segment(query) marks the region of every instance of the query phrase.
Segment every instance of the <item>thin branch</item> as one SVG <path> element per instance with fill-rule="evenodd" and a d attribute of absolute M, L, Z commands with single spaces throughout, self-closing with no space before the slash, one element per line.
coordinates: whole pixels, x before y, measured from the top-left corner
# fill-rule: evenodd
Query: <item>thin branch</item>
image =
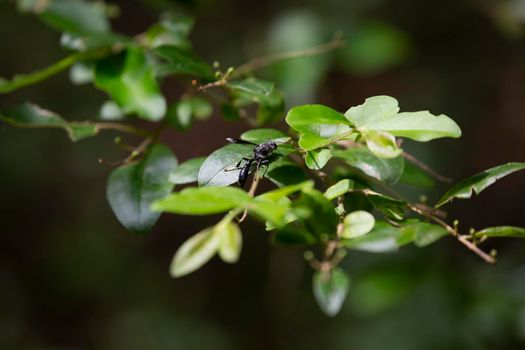
<path fill-rule="evenodd" d="M 293 59 L 320 55 L 340 47 L 345 43 L 340 32 L 337 32 L 332 39 L 332 40 L 326 43 L 309 48 L 295 51 L 272 54 L 254 59 L 238 67 L 232 75 L 232 77 L 237 77 L 261 68 L 269 66 L 282 61 Z"/>
<path fill-rule="evenodd" d="M 258 186 L 260 178 L 258 172 L 258 168 L 254 175 L 248 194 L 252 197 L 254 196 Z M 247 217 L 248 209 L 245 209 L 240 219 L 238 219 L 238 223 L 242 223 L 246 218 Z"/>
<path fill-rule="evenodd" d="M 404 151 L 403 150 L 402 155 L 403 157 L 417 166 L 422 170 L 439 181 L 446 183 L 452 183 L 452 179 L 441 175 L 424 163 L 412 155 Z"/>

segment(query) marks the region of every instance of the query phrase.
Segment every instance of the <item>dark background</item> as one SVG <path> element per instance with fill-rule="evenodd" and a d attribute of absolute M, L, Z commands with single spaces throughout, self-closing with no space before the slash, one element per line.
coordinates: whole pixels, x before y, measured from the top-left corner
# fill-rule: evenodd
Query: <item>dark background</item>
<path fill-rule="evenodd" d="M 424 249 L 405 247 L 397 254 L 376 255 L 351 252 L 343 265 L 353 278 L 353 285 L 341 314 L 330 320 L 319 311 L 310 289 L 311 271 L 302 259 L 302 250 L 270 247 L 267 234 L 256 222 L 243 225 L 244 245 L 240 263 L 231 266 L 215 260 L 190 276 L 175 280 L 169 277 L 168 267 L 173 254 L 181 242 L 215 219 L 164 215 L 149 237 L 137 237 L 125 231 L 113 216 L 105 198 L 105 182 L 110 168 L 97 164 L 97 158 L 120 159 L 123 155 L 112 142 L 114 135 L 106 134 L 71 145 L 62 131 L 16 129 L 0 123 L 0 349 L 312 349 L 525 349 L 525 242 L 511 239 L 488 243 L 485 247 L 499 249 L 499 264 L 491 267 L 450 238 Z M 192 37 L 196 51 L 210 62 L 219 61 L 223 67 L 234 66 L 266 53 L 311 46 L 329 40 L 336 30 L 344 32 L 348 46 L 326 56 L 281 64 L 259 73 L 284 89 L 289 106 L 302 103 L 323 103 L 343 111 L 370 96 L 384 94 L 396 97 L 404 111 L 426 109 L 451 116 L 464 130 L 461 140 L 441 140 L 422 145 L 406 142 L 403 146 L 443 173 L 457 180 L 508 161 L 525 161 L 525 1 L 453 1 L 384 0 L 355 1 L 141 1 L 119 1 L 123 14 L 112 22 L 115 30 L 132 35 L 144 31 L 166 7 L 193 13 L 197 21 Z M 0 77 L 41 68 L 66 55 L 58 46 L 59 35 L 31 16 L 18 14 L 12 2 L 0 2 Z M 455 201 L 450 207 L 449 219 L 459 218 L 463 230 L 503 224 L 525 226 L 525 174 L 518 172 L 469 201 Z M 2 109 L 29 99 L 70 119 L 93 118 L 106 97 L 89 86 L 72 87 L 65 72 L 43 83 L 0 98 Z M 216 114 L 210 121 L 196 125 L 187 135 L 173 131 L 163 135 L 163 141 L 171 146 L 180 161 L 209 153 L 224 144 L 224 137 L 238 135 L 245 126 L 224 121 Z M 433 203 L 447 188 L 441 185 L 434 191 L 424 191 Z M 164 92 L 174 101 L 179 95 L 178 87 L 167 84 Z"/>

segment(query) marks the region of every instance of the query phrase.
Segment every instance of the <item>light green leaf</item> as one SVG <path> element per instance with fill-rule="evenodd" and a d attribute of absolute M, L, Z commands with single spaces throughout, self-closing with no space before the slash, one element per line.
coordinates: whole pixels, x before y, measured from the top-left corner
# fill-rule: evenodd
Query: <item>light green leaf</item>
<path fill-rule="evenodd" d="M 170 272 L 171 276 L 177 278 L 193 272 L 198 269 L 211 259 L 216 253 L 219 247 L 221 240 L 219 235 L 215 234 L 213 226 L 198 233 L 190 238 L 182 244 L 174 256 L 170 268 Z"/>
<path fill-rule="evenodd" d="M 324 195 L 326 199 L 332 200 L 338 197 L 343 195 L 351 189 L 352 189 L 354 184 L 352 180 L 348 179 L 344 179 L 331 186 L 325 191 Z"/>
<path fill-rule="evenodd" d="M 344 160 L 349 165 L 360 170 L 365 174 L 376 179 L 384 182 L 388 184 L 394 184 L 399 180 L 404 169 L 404 160 L 402 156 L 395 158 L 389 159 L 377 157 L 366 148 L 353 147 L 346 150 L 337 150 L 333 151 L 333 156 Z"/>
<path fill-rule="evenodd" d="M 209 118 L 213 112 L 213 108 L 207 100 L 197 96 L 191 96 L 193 97 L 184 98 L 176 103 L 175 103 L 169 107 L 166 116 L 167 120 L 177 129 L 182 131 L 188 129 L 191 125 L 194 119 L 203 120 Z"/>
<path fill-rule="evenodd" d="M 286 134 L 281 131 L 275 129 L 265 128 L 261 128 L 259 129 L 252 129 L 241 134 L 240 138 L 243 140 L 255 143 L 261 143 L 270 140 L 270 139 L 278 143 L 284 143 L 289 141 L 291 139 Z"/>
<path fill-rule="evenodd" d="M 424 222 L 421 222 L 410 225 L 404 226 L 401 230 L 401 235 L 409 235 L 413 237 L 414 244 L 419 247 L 424 247 L 429 245 L 435 242 L 441 238 L 449 234 L 447 230 L 441 226 Z"/>
<path fill-rule="evenodd" d="M 177 184 L 185 184 L 195 182 L 198 180 L 198 176 L 199 170 L 206 158 L 207 157 L 197 157 L 199 158 L 194 158 L 186 161 L 182 163 L 177 167 L 174 170 L 170 175 L 169 179 L 172 183 Z"/>
<path fill-rule="evenodd" d="M 313 189 L 314 185 L 313 180 L 309 180 L 303 182 L 292 185 L 286 186 L 270 191 L 263 193 L 255 198 L 266 201 L 272 201 L 276 202 L 285 197 L 297 192 L 306 190 Z"/>
<path fill-rule="evenodd" d="M 173 185 L 169 180 L 169 175 L 177 165 L 177 160 L 169 149 L 162 145 L 158 144 L 153 146 L 145 156 L 138 162 L 122 166 L 114 170 L 109 177 L 107 185 L 107 198 L 113 211 L 122 225 L 132 232 L 139 234 L 147 234 L 159 217 L 161 213 L 151 211 L 150 207 L 153 202 L 168 195 L 173 190 Z"/>
<path fill-rule="evenodd" d="M 328 273 L 315 272 L 313 279 L 313 291 L 315 298 L 321 309 L 327 316 L 333 317 L 339 312 L 347 296 L 350 286 L 350 279 L 346 273 L 340 268 L 335 268 Z"/>
<path fill-rule="evenodd" d="M 135 113 L 146 120 L 157 121 L 163 118 L 166 112 L 166 102 L 157 83 L 152 66 L 147 60 L 146 54 L 142 48 L 134 47 L 131 46 L 120 54 L 116 55 L 100 60 L 95 63 L 95 83 L 97 87 L 108 93 L 117 104 L 127 113 Z"/>
<path fill-rule="evenodd" d="M 287 215 L 290 209 L 290 205 L 289 202 L 285 203 L 281 201 L 271 201 L 265 200 L 263 196 L 262 198 L 258 198 L 248 205 L 250 212 L 261 218 L 269 223 L 274 227 L 279 227 L 284 226 L 287 222 Z"/>
<path fill-rule="evenodd" d="M 218 252 L 221 259 L 225 262 L 230 263 L 234 263 L 238 261 L 241 252 L 242 246 L 242 235 L 239 226 L 231 222 L 227 222 L 223 224 L 217 224 L 214 230 L 219 237 L 219 245 Z"/>
<path fill-rule="evenodd" d="M 315 170 L 321 170 L 328 162 L 332 158 L 332 154 L 330 149 L 318 149 L 316 150 L 307 151 L 305 159 L 305 163 L 308 168 Z"/>
<path fill-rule="evenodd" d="M 180 48 L 172 45 L 164 45 L 157 48 L 153 51 L 168 62 L 161 66 L 159 73 L 161 75 L 181 74 L 193 76 L 207 80 L 215 80 L 214 72 L 211 66 L 192 52 Z"/>
<path fill-rule="evenodd" d="M 274 87 L 274 83 L 253 78 L 249 78 L 239 81 L 234 81 L 228 82 L 227 86 L 234 90 L 240 91 L 246 93 L 257 95 L 269 95 L 272 91 Z"/>
<path fill-rule="evenodd" d="M 445 137 L 451 137 L 456 138 L 461 136 L 461 131 L 458 125 L 451 119 L 444 115 L 436 116 L 427 111 L 411 112 L 406 112 L 398 113 L 399 110 L 397 102 L 394 98 L 387 96 L 375 96 L 365 100 L 365 103 L 359 106 L 350 108 L 344 115 L 359 128 L 367 130 L 385 131 L 395 136 L 405 137 L 424 142 L 438 138 Z"/>
<path fill-rule="evenodd" d="M 363 210 L 358 210 L 360 211 L 355 211 L 347 215 L 344 220 L 344 228 L 342 233 L 342 237 L 348 239 L 356 238 L 367 234 L 373 229 L 375 222 L 373 215 Z"/>
<path fill-rule="evenodd" d="M 30 128 L 60 128 L 65 130 L 72 141 L 78 141 L 85 138 L 96 135 L 99 131 L 96 125 L 85 122 L 68 122 L 57 114 L 48 110 L 42 108 L 34 104 L 27 102 L 9 111 L 0 114 L 0 120 L 17 127 Z"/>
<path fill-rule="evenodd" d="M 367 98 L 363 104 L 355 107 L 351 107 L 345 114 L 346 118 L 356 126 L 360 128 L 368 129 L 366 126 L 371 123 L 378 121 L 387 120 L 399 112 L 398 102 L 395 98 L 388 96 L 376 96 Z"/>
<path fill-rule="evenodd" d="M 496 227 L 489 227 L 482 230 L 475 232 L 475 236 L 479 238 L 486 237 L 508 237 L 525 238 L 525 228 L 520 227 L 506 226 L 500 226 Z"/>
<path fill-rule="evenodd" d="M 291 109 L 286 117 L 286 122 L 294 129 L 302 134 L 298 144 L 305 150 L 311 150 L 325 146 L 335 141 L 338 137 L 342 137 L 350 131 L 350 122 L 340 113 L 328 107 L 321 105 L 306 105 L 295 107 Z"/>
<path fill-rule="evenodd" d="M 377 221 L 372 231 L 365 235 L 360 237 L 348 240 L 346 239 L 342 240 L 342 244 L 346 247 L 352 249 L 375 253 L 384 253 L 396 251 L 401 244 L 397 241 L 401 235 L 399 230 L 385 222 Z"/>
<path fill-rule="evenodd" d="M 403 151 L 397 146 L 395 137 L 389 133 L 378 131 L 367 131 L 365 134 L 366 145 L 371 152 L 377 156 L 383 158 L 394 158 L 399 156 Z"/>
<path fill-rule="evenodd" d="M 465 199 L 471 197 L 473 193 L 478 194 L 486 188 L 494 183 L 501 178 L 520 170 L 525 169 L 525 163 L 513 162 L 515 163 L 509 163 L 491 168 L 466 179 L 455 185 L 440 199 L 436 205 L 437 208 L 451 201 L 455 198 L 461 198 Z"/>
<path fill-rule="evenodd" d="M 180 192 L 173 193 L 167 197 L 156 201 L 152 206 L 152 210 L 179 214 L 194 215 L 207 215 L 219 213 L 235 208 L 245 208 L 253 199 L 244 191 L 240 189 L 232 187 L 211 187 L 197 187 L 186 188 Z"/>

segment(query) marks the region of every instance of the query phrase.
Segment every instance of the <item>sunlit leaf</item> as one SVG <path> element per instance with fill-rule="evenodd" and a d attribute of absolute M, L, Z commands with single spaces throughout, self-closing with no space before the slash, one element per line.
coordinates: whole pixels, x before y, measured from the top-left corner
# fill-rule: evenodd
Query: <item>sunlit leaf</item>
<path fill-rule="evenodd" d="M 347 215 L 344 220 L 344 228 L 342 233 L 342 237 L 347 239 L 351 239 L 359 237 L 365 235 L 371 231 L 374 227 L 375 221 L 374 217 L 369 213 L 365 211 L 359 210 L 360 211 L 355 211 Z"/>
<path fill-rule="evenodd" d="M 180 277 L 193 272 L 198 269 L 210 260 L 217 252 L 221 240 L 219 235 L 215 234 L 213 226 L 198 233 L 191 237 L 180 246 L 173 258 L 170 268 L 170 273 L 172 277 Z"/>
<path fill-rule="evenodd" d="M 219 237 L 220 242 L 219 243 L 218 254 L 222 260 L 228 263 L 234 263 L 238 261 L 241 252 L 242 246 L 242 235 L 238 225 L 231 222 L 228 222 L 223 224 L 221 223 L 217 224 L 215 228 L 216 233 Z"/>
<path fill-rule="evenodd" d="M 372 231 L 365 235 L 360 237 L 348 240 L 346 239 L 342 240 L 343 245 L 348 248 L 375 253 L 383 253 L 396 251 L 400 245 L 397 241 L 401 234 L 398 229 L 384 222 L 379 221 L 375 223 L 375 225 Z"/>
<path fill-rule="evenodd" d="M 349 190 L 353 188 L 353 181 L 349 179 L 344 179 L 331 186 L 325 191 L 324 195 L 327 199 L 332 200 L 344 194 Z"/>
<path fill-rule="evenodd" d="M 173 184 L 169 181 L 169 175 L 177 165 L 177 160 L 169 149 L 163 145 L 157 144 L 151 148 L 147 154 L 138 162 L 122 166 L 114 170 L 108 178 L 107 189 L 107 198 L 113 211 L 122 225 L 132 232 L 139 234 L 146 234 L 151 228 L 160 216 L 160 212 L 155 212 L 150 209 L 151 204 L 155 201 L 168 195 L 173 188 Z"/>
<path fill-rule="evenodd" d="M 234 187 L 216 187 L 210 186 L 208 187 L 202 187 L 198 188 L 194 187 L 184 189 L 180 192 L 176 192 L 162 199 L 155 201 L 152 206 L 153 210 L 180 214 L 193 215 L 206 215 L 220 213 L 238 207 L 243 208 L 253 200 L 246 192 Z"/>
<path fill-rule="evenodd" d="M 327 149 L 319 149 L 315 150 L 311 150 L 306 153 L 305 162 L 308 168 L 315 170 L 321 170 L 328 162 L 332 158 L 332 154 L 331 150 Z"/>
<path fill-rule="evenodd" d="M 508 237 L 525 238 L 525 228 L 520 227 L 506 226 L 499 226 L 497 227 L 489 227 L 476 232 L 475 236 L 479 238 L 486 237 Z"/>
<path fill-rule="evenodd" d="M 200 186 L 226 186 L 238 182 L 239 170 L 236 165 L 241 161 L 243 157 L 248 157 L 252 156 L 253 146 L 241 144 L 229 144 L 215 151 L 206 158 L 199 171 L 198 178 L 198 182 Z"/>
<path fill-rule="evenodd" d="M 395 137 L 388 133 L 379 131 L 366 131 L 365 136 L 366 144 L 369 150 L 375 155 L 382 158 L 393 158 L 397 157 L 401 154 L 402 150 L 397 146 Z"/>
<path fill-rule="evenodd" d="M 163 118 L 166 112 L 166 102 L 157 83 L 152 66 L 148 63 L 146 55 L 143 49 L 136 47 L 131 47 L 119 54 L 97 61 L 95 65 L 95 82 L 96 86 L 108 93 L 115 102 L 127 113 L 135 113 L 146 120 L 157 121 Z"/>
<path fill-rule="evenodd" d="M 486 188 L 494 183 L 501 178 L 520 170 L 525 169 L 525 163 L 513 162 L 515 163 L 509 163 L 491 168 L 466 179 L 460 182 L 454 186 L 440 199 L 436 205 L 437 208 L 451 201 L 455 198 L 460 198 L 465 199 L 471 197 L 473 193 L 478 194 Z"/>
<path fill-rule="evenodd" d="M 324 313 L 331 317 L 335 316 L 340 310 L 347 296 L 350 286 L 350 279 L 346 273 L 340 268 L 335 268 L 328 273 L 316 272 L 313 277 L 313 292 L 317 302 Z"/>

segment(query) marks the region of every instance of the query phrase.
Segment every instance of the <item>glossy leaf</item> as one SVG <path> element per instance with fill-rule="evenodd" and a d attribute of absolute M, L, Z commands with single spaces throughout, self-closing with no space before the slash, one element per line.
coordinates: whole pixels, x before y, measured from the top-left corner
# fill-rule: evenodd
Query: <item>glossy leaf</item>
<path fill-rule="evenodd" d="M 216 233 L 219 237 L 220 242 L 219 243 L 218 253 L 221 259 L 225 262 L 230 263 L 234 263 L 238 261 L 241 252 L 242 246 L 242 235 L 238 225 L 231 222 L 228 222 L 223 224 L 221 223 L 217 224 L 215 228 Z"/>
<path fill-rule="evenodd" d="M 399 180 L 404 169 L 404 159 L 400 157 L 389 159 L 377 157 L 366 148 L 356 148 L 358 147 L 345 150 L 337 150 L 333 152 L 333 156 L 345 160 L 346 163 L 351 166 L 358 169 L 367 175 L 371 177 L 389 184 L 394 184 Z"/>
<path fill-rule="evenodd" d="M 280 131 L 275 129 L 265 128 L 258 129 L 252 129 L 241 134 L 240 138 L 243 140 L 255 143 L 261 143 L 270 140 L 272 140 L 278 144 L 287 142 L 291 139 L 286 134 Z M 280 147 L 281 145 L 277 146 Z"/>
<path fill-rule="evenodd" d="M 72 141 L 78 141 L 82 139 L 96 135 L 99 131 L 96 125 L 85 122 L 68 122 L 57 114 L 48 110 L 42 108 L 37 105 L 30 103 L 25 103 L 9 111 L 0 114 L 0 120 L 17 127 L 34 128 L 57 128 L 64 129 Z"/>
<path fill-rule="evenodd" d="M 180 277 L 193 272 L 198 269 L 206 263 L 217 253 L 221 240 L 219 235 L 215 234 L 213 226 L 198 233 L 191 237 L 180 246 L 173 258 L 170 268 L 170 273 L 172 277 Z"/>
<path fill-rule="evenodd" d="M 396 251 L 401 244 L 397 241 L 401 235 L 398 229 L 388 224 L 388 223 L 379 221 L 375 223 L 375 225 L 372 231 L 365 235 L 354 239 L 346 240 L 342 240 L 343 245 L 348 248 L 358 250 L 375 253 L 383 253 Z"/>
<path fill-rule="evenodd" d="M 382 211 L 384 215 L 392 219 L 397 220 L 402 220 L 404 217 L 404 212 L 403 208 L 406 207 L 407 203 L 370 190 L 365 190 L 366 197 L 374 207 Z"/>
<path fill-rule="evenodd" d="M 190 75 L 207 80 L 215 80 L 214 72 L 210 65 L 193 53 L 191 52 L 172 45 L 165 45 L 156 48 L 154 52 L 169 62 L 161 66 L 161 71 L 159 72 L 161 75 L 176 74 Z"/>
<path fill-rule="evenodd" d="M 338 137 L 350 131 L 350 122 L 340 113 L 328 107 L 321 105 L 306 105 L 297 107 L 291 109 L 286 117 L 286 122 L 294 129 L 302 134 L 298 144 L 305 150 L 311 150 L 325 146 L 333 142 Z"/>
<path fill-rule="evenodd" d="M 366 99 L 364 104 L 349 109 L 344 115 L 359 128 L 367 130 L 385 131 L 395 136 L 405 137 L 413 139 L 417 141 L 429 141 L 437 138 L 448 137 L 456 138 L 461 136 L 461 131 L 458 125 L 451 119 L 444 115 L 436 116 L 427 111 L 409 112 L 398 113 L 399 109 L 397 102 L 394 98 L 387 96 L 377 96 Z"/>
<path fill-rule="evenodd" d="M 163 118 L 166 112 L 166 102 L 157 83 L 152 66 L 148 63 L 146 55 L 143 49 L 136 47 L 130 47 L 120 54 L 116 55 L 97 61 L 95 65 L 95 82 L 96 86 L 108 93 L 115 102 L 127 113 L 134 113 L 143 118 L 152 121 L 157 121 Z"/>
<path fill-rule="evenodd" d="M 525 169 L 525 163 L 509 163 L 488 169 L 464 180 L 454 186 L 440 199 L 436 205 L 437 208 L 451 201 L 455 198 L 460 198 L 465 199 L 471 197 L 473 193 L 478 194 L 486 188 L 494 183 L 501 178 L 520 170 Z"/>
<path fill-rule="evenodd" d="M 248 205 L 253 200 L 248 194 L 240 189 L 232 187 L 211 187 L 202 187 L 198 188 L 194 187 L 184 189 L 180 192 L 176 192 L 162 199 L 155 201 L 152 206 L 153 210 L 188 215 L 206 215 L 215 214 L 227 211 L 234 208 L 242 208 Z"/>
<path fill-rule="evenodd" d="M 241 144 L 229 144 L 215 151 L 206 158 L 199 171 L 198 178 L 198 182 L 200 186 L 227 186 L 237 182 L 238 180 L 240 169 L 236 169 L 239 162 L 244 157 L 252 157 L 253 146 Z"/>
<path fill-rule="evenodd" d="M 327 199 L 332 200 L 338 197 L 343 195 L 351 189 L 353 188 L 353 181 L 349 179 L 344 179 L 331 186 L 325 191 L 324 195 Z"/>
<path fill-rule="evenodd" d="M 316 150 L 311 150 L 306 153 L 305 162 L 308 168 L 315 170 L 321 170 L 328 162 L 332 158 L 332 153 L 330 149 L 318 149 Z"/>
<path fill-rule="evenodd" d="M 335 268 L 328 273 L 315 272 L 313 279 L 313 291 L 315 298 L 321 309 L 327 316 L 333 317 L 339 312 L 347 296 L 350 286 L 350 279 L 346 273 L 340 268 Z"/>
<path fill-rule="evenodd" d="M 175 169 L 170 175 L 169 179 L 172 183 L 177 184 L 185 184 L 195 182 L 198 180 L 198 176 L 199 170 L 206 158 L 207 157 L 197 157 L 199 158 L 194 158 L 186 161 L 180 164 Z"/>
<path fill-rule="evenodd" d="M 107 191 L 107 198 L 113 211 L 122 225 L 132 232 L 139 234 L 146 234 L 151 228 L 160 216 L 159 212 L 152 211 L 150 207 L 153 202 L 168 195 L 173 190 L 173 185 L 169 180 L 169 175 L 177 165 L 177 160 L 169 149 L 162 145 L 158 144 L 153 146 L 145 156 L 138 162 L 122 166 L 114 170 L 108 178 Z"/>
<path fill-rule="evenodd" d="M 499 226 L 497 227 L 489 227 L 476 232 L 475 236 L 479 238 L 486 237 L 508 237 L 525 238 L 525 228 L 520 227 L 508 226 Z"/>
<path fill-rule="evenodd" d="M 342 233 L 342 237 L 347 239 L 351 239 L 359 237 L 365 235 L 371 231 L 374 227 L 375 221 L 374 217 L 369 213 L 365 211 L 359 210 L 360 211 L 355 211 L 347 215 L 344 220 L 344 228 Z"/>

